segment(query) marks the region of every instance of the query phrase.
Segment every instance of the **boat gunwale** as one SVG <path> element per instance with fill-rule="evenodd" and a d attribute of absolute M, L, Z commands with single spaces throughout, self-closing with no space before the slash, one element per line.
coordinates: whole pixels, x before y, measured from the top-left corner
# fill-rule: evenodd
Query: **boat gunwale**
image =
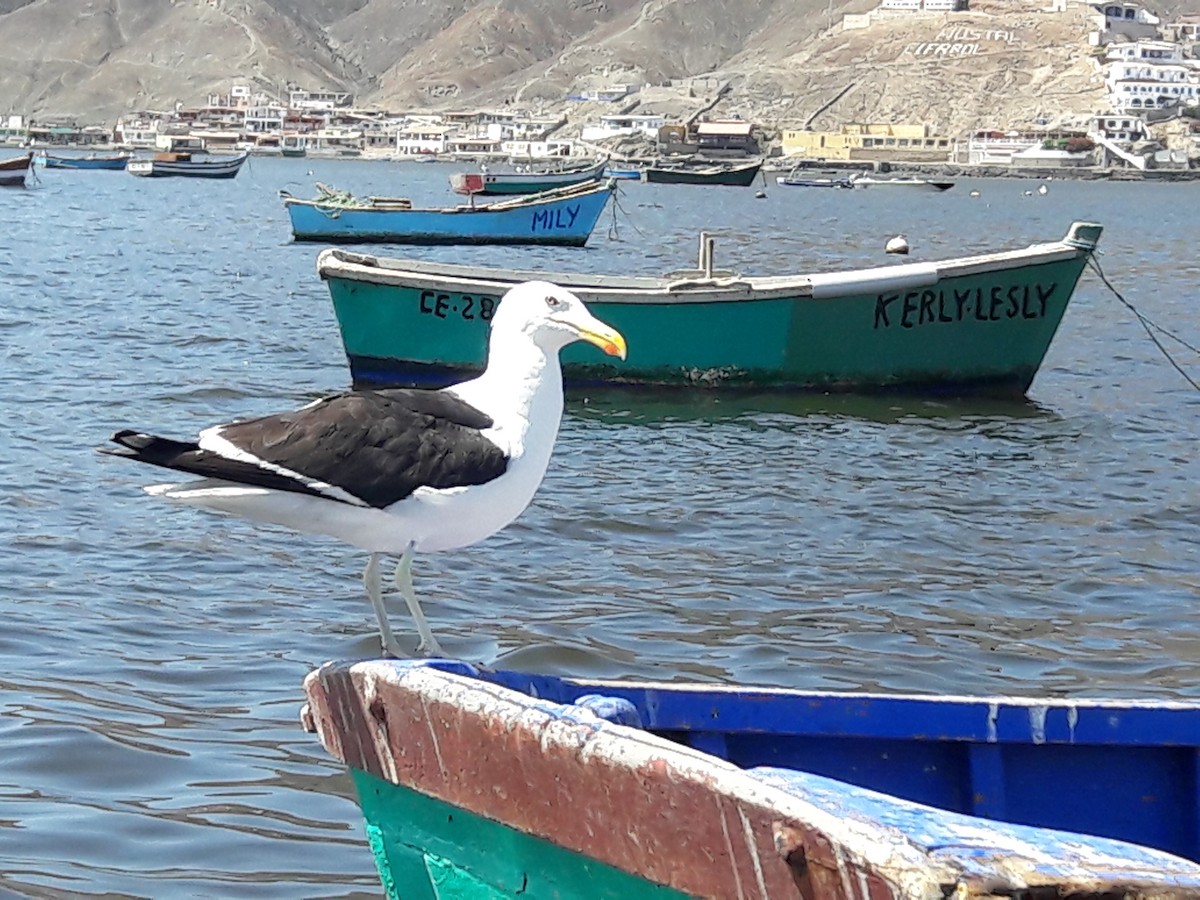
<path fill-rule="evenodd" d="M 300 198 L 281 192 L 281 198 L 286 209 L 295 206 L 307 206 L 323 213 L 342 215 L 347 213 L 394 214 L 428 213 L 451 214 L 472 213 L 476 214 L 487 213 L 500 214 L 591 197 L 596 194 L 604 192 L 615 194 L 617 187 L 615 178 L 604 181 L 569 185 L 519 197 L 479 204 L 460 204 L 450 207 L 407 207 L 344 206 L 317 200 Z"/>
<path fill-rule="evenodd" d="M 586 301 L 622 304 L 724 302 L 790 299 L 830 299 L 901 288 L 928 287 L 948 279 L 1054 263 L 1074 259 L 1095 249 L 1096 239 L 1079 240 L 1072 238 L 1080 228 L 1100 228 L 1090 223 L 1075 222 L 1064 239 L 1020 248 L 932 262 L 917 262 L 825 273 L 777 276 L 743 276 L 731 274 L 710 278 L 697 271 L 665 276 L 611 276 L 582 273 L 535 272 L 470 266 L 354 253 L 331 247 L 319 253 L 316 264 L 319 277 L 397 287 L 503 293 L 512 285 L 530 280 L 548 280 L 583 295 Z"/>

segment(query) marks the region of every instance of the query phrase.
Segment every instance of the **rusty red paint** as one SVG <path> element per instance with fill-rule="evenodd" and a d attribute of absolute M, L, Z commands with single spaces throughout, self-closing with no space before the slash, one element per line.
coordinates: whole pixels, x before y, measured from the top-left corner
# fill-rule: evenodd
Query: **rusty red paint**
<path fill-rule="evenodd" d="M 347 764 L 665 885 L 700 896 L 821 900 L 898 900 L 900 890 L 880 874 L 863 868 L 848 849 L 835 847 L 821 832 L 802 821 L 781 821 L 776 809 L 714 793 L 710 780 L 674 765 L 664 754 L 638 766 L 581 751 L 589 730 L 581 724 L 578 744 L 542 739 L 545 727 L 564 728 L 532 710 L 514 721 L 415 694 L 388 680 L 363 675 L 370 669 L 331 665 L 312 674 L 306 682 L 313 721 L 327 750 Z M 795 873 L 796 852 L 802 847 L 806 881 L 798 882 Z M 786 848 L 776 848 L 780 831 L 788 836 Z"/>

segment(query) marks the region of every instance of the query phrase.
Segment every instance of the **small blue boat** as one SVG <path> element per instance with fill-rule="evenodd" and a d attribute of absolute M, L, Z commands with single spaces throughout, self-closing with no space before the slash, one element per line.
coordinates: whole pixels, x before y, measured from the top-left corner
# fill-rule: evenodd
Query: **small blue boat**
<path fill-rule="evenodd" d="M 479 900 L 506 897 L 742 897 L 817 900 L 916 900 L 920 898 L 1194 898 L 1200 896 L 1200 795 L 1196 791 L 1200 740 L 1200 702 L 1122 701 L 834 693 L 702 684 L 598 681 L 489 669 L 451 660 L 371 661 L 327 664 L 307 677 L 304 722 L 350 770 L 387 896 L 439 896 Z"/>
<path fill-rule="evenodd" d="M 626 180 L 641 180 L 644 167 L 636 166 L 615 166 L 610 164 L 605 168 L 604 173 L 605 177 Z"/>
<path fill-rule="evenodd" d="M 610 180 L 571 186 L 487 204 L 467 204 L 444 208 L 414 208 L 407 199 L 378 197 L 360 199 L 318 184 L 322 195 L 314 200 L 303 200 L 281 191 L 295 240 L 340 243 L 366 242 L 404 244 L 518 244 L 584 246 L 616 187 L 616 183 Z"/>
<path fill-rule="evenodd" d="M 123 171 L 132 157 L 131 153 L 72 155 L 54 154 L 47 152 L 41 155 L 45 168 L 83 170 L 106 170 Z"/>

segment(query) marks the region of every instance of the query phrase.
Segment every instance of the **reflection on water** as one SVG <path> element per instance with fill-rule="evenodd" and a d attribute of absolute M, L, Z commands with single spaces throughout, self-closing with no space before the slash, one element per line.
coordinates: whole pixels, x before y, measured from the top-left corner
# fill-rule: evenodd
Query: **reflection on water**
<path fill-rule="evenodd" d="M 298 405 L 349 382 L 326 291 L 313 272 L 317 247 L 290 243 L 278 188 L 304 193 L 316 179 L 359 194 L 409 194 L 417 203 L 447 203 L 446 167 L 254 159 L 234 183 L 204 184 L 45 172 L 42 188 L 5 197 L 10 222 L 0 260 L 0 343 L 6 428 L 0 440 L 0 533 L 4 537 L 0 693 L 0 894 L 69 895 L 376 896 L 379 890 L 346 779 L 297 723 L 303 675 L 326 659 L 373 655 L 377 643 L 360 580 L 363 554 L 341 545 L 156 502 L 139 491 L 154 475 L 92 452 L 118 426 L 185 435 L 212 423 Z M 455 554 L 418 558 L 415 577 L 434 628 L 450 653 L 491 664 L 589 676 L 688 679 L 882 691 L 1196 697 L 1200 680 L 1200 468 L 1195 451 L 1200 400 L 1163 361 L 1126 310 L 1086 274 L 1027 402 L 872 395 L 587 392 L 571 399 L 550 474 L 528 513 L 490 542 Z M 1200 187 L 1056 182 L 1047 197 L 1025 198 L 1021 181 L 985 181 L 918 198 L 867 192 L 743 191 L 625 185 L 616 241 L 599 234 L 587 249 L 412 248 L 403 255 L 518 267 L 651 274 L 692 264 L 699 229 L 717 233 L 718 265 L 767 275 L 885 263 L 883 241 L 903 231 L 921 260 L 1058 239 L 1074 218 L 1104 222 L 1105 273 L 1149 316 L 1197 343 L 1189 194 Z M 417 645 L 396 603 L 401 642 Z"/>

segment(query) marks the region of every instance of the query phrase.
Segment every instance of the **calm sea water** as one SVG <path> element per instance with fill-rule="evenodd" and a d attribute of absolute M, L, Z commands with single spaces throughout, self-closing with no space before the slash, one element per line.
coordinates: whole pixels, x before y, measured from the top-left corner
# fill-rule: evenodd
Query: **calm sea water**
<path fill-rule="evenodd" d="M 37 189 L 0 193 L 0 346 L 4 428 L 0 434 L 0 896 L 376 896 L 379 890 L 346 778 L 298 723 L 303 675 L 326 659 L 372 656 L 378 647 L 356 550 L 162 503 L 140 492 L 156 473 L 93 453 L 118 426 L 189 436 L 208 424 L 289 407 L 347 385 L 348 376 L 326 290 L 313 271 L 317 246 L 292 244 L 278 190 L 311 196 L 315 180 L 354 191 L 448 204 L 447 166 L 254 159 L 235 181 L 143 180 L 120 173 L 42 172 Z M 684 678 L 846 690 L 1200 698 L 1200 395 L 1169 367 L 1128 309 L 1087 273 L 1026 403 L 810 396 L 652 398 L 602 393 L 572 401 L 546 483 L 522 519 L 481 547 L 417 560 L 417 590 L 447 651 L 481 662 L 590 676 Z M 699 229 L 716 233 L 718 265 L 773 274 L 884 262 L 884 240 L 903 231 L 920 260 L 1060 238 L 1074 218 L 1104 223 L 1102 266 L 1119 290 L 1149 318 L 1200 345 L 1196 247 L 1200 186 L 1051 181 L 1044 197 L 1022 181 L 962 181 L 947 195 L 767 188 L 767 192 L 627 184 L 611 232 L 602 224 L 587 250 L 417 248 L 398 254 L 523 267 L 650 273 L 692 265 Z M 393 619 L 414 647 L 400 603 Z M 1172 344 L 1194 374 L 1200 359 Z"/>

